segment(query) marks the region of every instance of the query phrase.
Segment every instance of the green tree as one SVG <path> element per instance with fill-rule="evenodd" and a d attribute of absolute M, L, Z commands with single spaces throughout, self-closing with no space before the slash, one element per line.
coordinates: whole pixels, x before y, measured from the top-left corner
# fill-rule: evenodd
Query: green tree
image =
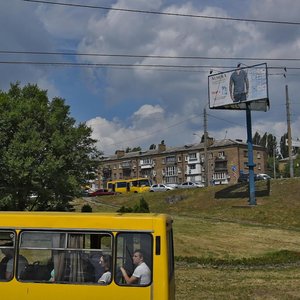
<path fill-rule="evenodd" d="M 253 144 L 256 145 L 260 145 L 261 136 L 260 135 L 258 132 L 255 132 L 255 135 L 253 137 Z"/>
<path fill-rule="evenodd" d="M 276 137 L 271 134 L 268 134 L 267 137 L 267 151 L 268 157 L 273 157 L 275 153 L 275 157 L 276 155 L 277 144 Z"/>
<path fill-rule="evenodd" d="M 125 151 L 127 153 L 133 152 L 137 152 L 142 150 L 140 146 L 136 147 L 133 148 L 127 147 Z"/>
<path fill-rule="evenodd" d="M 267 148 L 267 138 L 268 134 L 265 132 L 263 136 L 261 137 L 259 145 L 265 148 Z"/>
<path fill-rule="evenodd" d="M 13 210 L 66 210 L 70 199 L 78 193 L 82 184 L 92 177 L 97 165 L 97 160 L 100 154 L 95 147 L 95 141 L 91 137 L 91 129 L 84 124 L 75 125 L 75 120 L 69 116 L 69 108 L 60 97 L 48 101 L 47 92 L 39 89 L 36 85 L 28 85 L 22 88 L 17 84 L 12 84 L 8 92 L 0 92 L 0 209 Z"/>
<path fill-rule="evenodd" d="M 288 150 L 288 146 L 286 146 L 286 140 L 288 136 L 288 134 L 286 133 L 281 137 L 280 142 L 280 151 L 282 158 L 285 158 L 289 156 Z"/>

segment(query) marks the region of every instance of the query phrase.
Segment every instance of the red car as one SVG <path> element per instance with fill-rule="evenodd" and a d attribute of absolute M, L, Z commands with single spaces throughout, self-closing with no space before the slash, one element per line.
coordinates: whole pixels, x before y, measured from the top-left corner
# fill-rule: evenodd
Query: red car
<path fill-rule="evenodd" d="M 111 195 L 115 195 L 115 192 L 109 191 L 106 189 L 99 189 L 93 192 L 90 192 L 89 195 L 91 197 L 100 196 Z"/>

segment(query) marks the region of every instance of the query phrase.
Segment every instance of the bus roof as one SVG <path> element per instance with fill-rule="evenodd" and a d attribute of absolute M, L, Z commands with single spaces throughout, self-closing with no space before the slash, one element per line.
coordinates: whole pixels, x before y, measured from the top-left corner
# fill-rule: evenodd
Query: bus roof
<path fill-rule="evenodd" d="M 21 229 L 28 228 L 35 229 L 39 228 L 48 229 L 70 229 L 74 230 L 78 229 L 93 230 L 112 230 L 110 231 L 119 230 L 142 230 L 151 231 L 159 224 L 172 224 L 172 218 L 166 214 L 142 213 L 138 214 L 134 213 L 85 213 L 63 212 L 0 212 L 0 229 L 8 228 L 15 229 Z"/>

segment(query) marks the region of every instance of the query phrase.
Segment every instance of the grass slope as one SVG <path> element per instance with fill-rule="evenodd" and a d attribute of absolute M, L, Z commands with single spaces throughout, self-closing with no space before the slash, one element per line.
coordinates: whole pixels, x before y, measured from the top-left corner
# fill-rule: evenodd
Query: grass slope
<path fill-rule="evenodd" d="M 269 186 L 265 181 L 256 183 L 257 197 L 257 204 L 254 208 L 248 205 L 247 185 L 219 186 L 190 190 L 178 190 L 162 193 L 152 193 L 121 195 L 84 200 L 79 199 L 73 203 L 77 210 L 86 202 L 92 206 L 94 211 L 115 211 L 122 206 L 134 206 L 142 197 L 148 202 L 151 212 L 161 212 L 171 214 L 174 219 L 174 235 L 176 263 L 177 291 L 177 299 L 300 299 L 300 178 L 292 179 L 272 180 Z"/>

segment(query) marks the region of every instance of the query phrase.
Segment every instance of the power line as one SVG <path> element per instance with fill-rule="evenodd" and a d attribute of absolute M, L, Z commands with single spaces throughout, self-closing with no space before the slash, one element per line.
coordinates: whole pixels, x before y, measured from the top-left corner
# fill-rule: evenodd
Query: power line
<path fill-rule="evenodd" d="M 230 124 L 241 127 L 246 127 L 244 126 L 246 125 L 242 124 L 232 121 L 227 120 L 223 118 L 217 117 L 208 113 L 207 115 L 218 120 L 220 120 L 228 123 L 229 124 Z M 264 132 L 263 131 L 256 128 L 254 128 L 255 131 L 262 134 L 262 135 L 266 133 Z M 282 138 L 277 135 L 273 134 L 272 135 L 280 140 Z"/>
<path fill-rule="evenodd" d="M 300 22 L 281 21 L 256 19 L 240 18 L 226 17 L 214 16 L 200 15 L 188 14 L 176 13 L 156 11 L 142 10 L 133 9 L 119 8 L 89 5 L 78 4 L 62 2 L 45 1 L 39 0 L 22 0 L 28 2 L 34 2 L 36 3 L 47 4 L 65 6 L 73 7 L 86 8 L 95 9 L 108 10 L 135 13 L 150 14 L 170 16 L 181 17 L 199 18 L 206 19 L 213 19 L 229 21 L 253 22 L 258 23 L 268 23 L 272 24 L 291 25 L 300 25 Z"/>
<path fill-rule="evenodd" d="M 142 135 L 131 139 L 121 141 L 117 143 L 113 143 L 108 145 L 109 146 L 115 146 L 120 145 L 131 142 L 137 140 L 143 139 L 146 137 L 148 137 L 166 130 L 177 126 L 182 124 L 186 122 L 199 117 L 200 115 L 195 114 L 195 115 L 191 117 L 165 127 L 163 127 L 158 130 L 156 130 L 152 132 L 145 134 Z"/>
<path fill-rule="evenodd" d="M 167 68 L 171 69 L 175 68 L 182 69 L 211 69 L 235 69 L 235 66 L 225 66 L 203 65 L 179 65 L 157 64 L 132 64 L 110 63 L 88 63 L 66 62 L 51 62 L 43 61 L 45 62 L 39 61 L 0 61 L 0 64 L 5 64 L 28 65 L 41 65 L 54 66 L 77 67 L 102 68 L 116 67 L 131 68 Z M 268 69 L 282 69 L 286 68 L 288 70 L 300 70 L 300 67 L 294 67 L 272 66 L 268 66 Z"/>
<path fill-rule="evenodd" d="M 18 54 L 41 55 L 51 55 L 74 56 L 80 56 L 111 57 L 134 58 L 143 58 L 166 59 L 179 59 L 212 60 L 235 60 L 240 61 L 244 60 L 251 61 L 300 61 L 300 58 L 269 58 L 247 57 L 220 57 L 198 56 L 181 56 L 159 55 L 152 55 L 130 54 L 119 54 L 97 53 L 87 53 L 65 52 L 54 52 L 32 51 L 24 51 L 4 50 L 0 50 L 0 54 Z"/>

